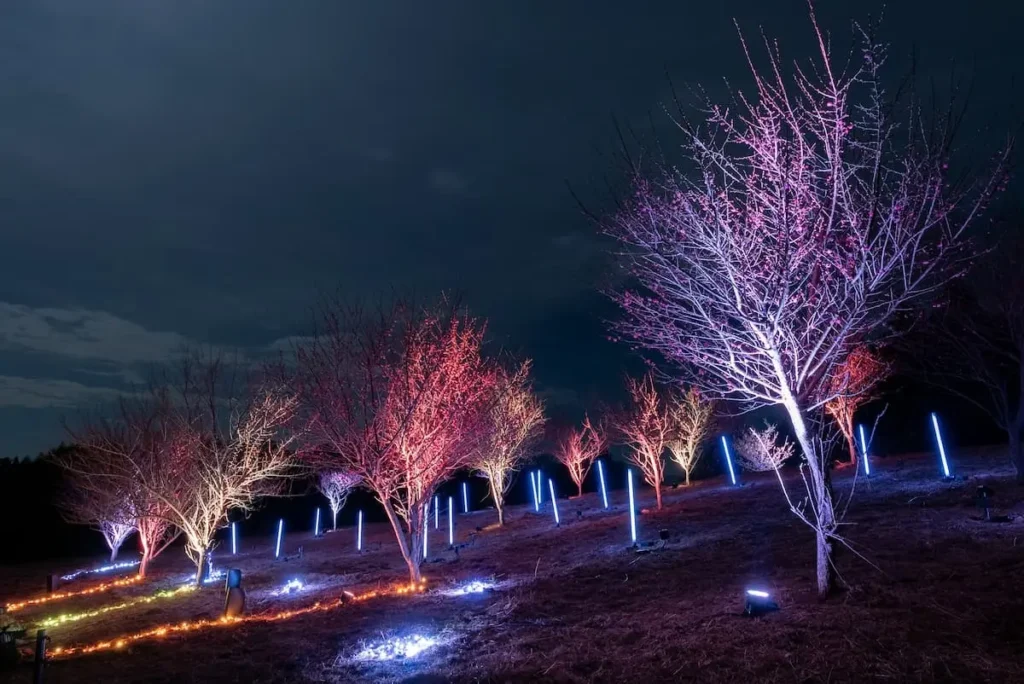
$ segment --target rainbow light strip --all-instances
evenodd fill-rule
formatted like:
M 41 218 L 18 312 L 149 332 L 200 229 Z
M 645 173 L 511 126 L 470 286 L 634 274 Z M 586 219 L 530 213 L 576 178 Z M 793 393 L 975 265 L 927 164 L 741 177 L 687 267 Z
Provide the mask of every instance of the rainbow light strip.
M 216 619 L 204 619 L 164 625 L 90 644 L 54 648 L 51 652 L 51 657 L 56 659 L 76 655 L 83 655 L 101 651 L 121 649 L 132 643 L 175 634 L 199 631 L 247 623 L 278 622 L 313 613 L 332 611 L 352 602 L 359 602 L 378 597 L 403 595 L 420 593 L 425 590 L 426 581 L 422 580 L 417 584 L 398 584 L 386 589 L 376 589 L 357 594 L 345 592 L 343 596 L 324 602 L 319 601 L 301 608 L 273 613 L 267 613 L 241 617 L 224 617 Z
M 131 577 L 105 582 L 89 588 L 76 591 L 52 593 L 38 598 L 9 603 L 5 607 L 8 612 L 13 612 L 26 607 L 43 604 L 72 597 L 96 594 L 104 592 L 114 588 L 135 584 L 142 580 L 142 576 L 136 575 Z

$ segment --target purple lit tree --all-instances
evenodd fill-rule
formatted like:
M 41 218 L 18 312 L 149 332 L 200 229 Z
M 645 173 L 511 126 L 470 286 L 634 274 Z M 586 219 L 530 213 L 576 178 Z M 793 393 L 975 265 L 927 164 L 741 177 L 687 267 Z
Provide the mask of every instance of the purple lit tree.
M 960 271 L 971 253 L 964 246 L 964 231 L 978 217 L 1005 176 L 1002 170 L 1008 149 L 997 157 L 995 174 L 974 174 L 954 184 L 948 176 L 950 139 L 959 119 L 955 112 L 931 125 L 914 99 L 898 122 L 878 78 L 886 54 L 864 31 L 860 65 L 838 67 L 811 10 L 818 55 L 812 64 L 784 65 L 776 43 L 767 41 L 766 69 L 757 68 L 743 40 L 755 88 L 726 107 L 708 102 L 701 125 L 679 118 L 688 168 L 665 166 L 652 175 L 637 174 L 633 196 L 607 223 L 607 232 L 620 241 L 638 287 L 617 296 L 626 314 L 619 330 L 641 346 L 665 356 L 683 378 L 710 395 L 738 402 L 744 411 L 769 404 L 784 407 L 804 458 L 806 497 L 789 507 L 816 535 L 817 592 L 824 597 L 834 585 L 833 545 L 841 541 L 830 478 L 831 456 L 824 439 L 824 405 L 837 396 L 830 379 L 855 347 L 877 337 L 896 334 L 898 315 Z
M 328 499 L 330 508 L 332 512 L 332 529 L 336 529 L 337 515 L 344 506 L 347 499 L 352 490 L 360 483 L 361 477 L 355 473 L 344 471 L 331 471 L 322 473 L 318 477 L 317 486 L 321 493 Z

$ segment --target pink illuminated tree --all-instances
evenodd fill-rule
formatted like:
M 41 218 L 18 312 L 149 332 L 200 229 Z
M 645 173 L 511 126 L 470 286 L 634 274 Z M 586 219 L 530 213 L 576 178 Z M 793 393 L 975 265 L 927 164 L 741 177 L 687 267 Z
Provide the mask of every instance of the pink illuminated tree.
M 317 481 L 318 490 L 328 499 L 332 515 L 332 529 L 337 529 L 337 515 L 344 506 L 350 493 L 361 481 L 360 476 L 354 473 L 345 471 L 328 471 L 320 474 Z
M 424 309 L 400 302 L 375 314 L 331 302 L 325 306 L 316 335 L 296 350 L 297 365 L 292 381 L 301 402 L 304 424 L 313 440 L 331 447 L 320 455 L 319 467 L 340 468 L 358 474 L 382 505 L 394 531 L 413 582 L 420 582 L 424 531 L 428 505 L 438 486 L 469 462 L 486 433 L 487 406 L 496 377 L 492 367 L 481 354 L 485 326 L 443 299 L 438 305 Z
M 504 524 L 504 500 L 515 473 L 527 458 L 531 447 L 536 443 L 545 420 L 543 403 L 533 390 L 530 379 L 531 362 L 526 361 L 512 372 L 502 369 L 496 370 L 495 395 L 488 410 L 484 436 L 480 443 L 478 454 L 473 460 L 473 467 L 488 480 L 490 491 L 498 514 L 499 526 Z
M 604 431 L 592 424 L 588 416 L 585 415 L 581 429 L 570 428 L 559 438 L 554 451 L 555 458 L 566 467 L 572 480 L 577 487 L 578 495 L 582 497 L 582 489 L 584 481 L 594 462 L 604 449 L 606 445 Z
M 971 251 L 964 248 L 964 235 L 1003 180 L 1006 151 L 996 156 L 996 173 L 949 176 L 950 138 L 960 119 L 955 111 L 928 121 L 915 98 L 902 110 L 888 102 L 879 78 L 886 54 L 865 32 L 860 64 L 838 67 L 811 10 L 818 57 L 810 64 L 785 65 L 776 43 L 767 41 L 766 68 L 759 68 L 744 42 L 754 86 L 728 106 L 707 103 L 702 124 L 679 119 L 686 164 L 636 176 L 634 194 L 607 224 L 607 231 L 620 241 L 638 287 L 617 297 L 627 315 L 620 332 L 675 365 L 680 375 L 710 395 L 739 402 L 745 410 L 772 404 L 784 407 L 806 463 L 806 499 L 793 501 L 783 485 L 791 510 L 815 532 L 818 593 L 824 596 L 834 586 L 833 546 L 841 541 L 830 479 L 831 458 L 823 441 L 823 407 L 838 396 L 831 379 L 852 350 L 871 339 L 898 333 L 899 315 L 960 271 Z
M 662 487 L 665 466 L 663 454 L 673 435 L 670 408 L 663 399 L 655 385 L 653 373 L 648 372 L 641 380 L 627 378 L 627 387 L 631 401 L 618 422 L 617 428 L 623 440 L 629 448 L 629 458 L 640 470 L 645 480 L 655 491 L 657 509 L 662 510 Z
M 853 349 L 846 359 L 837 365 L 830 382 L 829 392 L 833 397 L 823 405 L 826 411 L 835 421 L 847 444 L 851 464 L 857 464 L 857 451 L 854 421 L 856 411 L 862 406 L 877 398 L 877 388 L 891 373 L 891 365 L 876 352 L 863 345 Z

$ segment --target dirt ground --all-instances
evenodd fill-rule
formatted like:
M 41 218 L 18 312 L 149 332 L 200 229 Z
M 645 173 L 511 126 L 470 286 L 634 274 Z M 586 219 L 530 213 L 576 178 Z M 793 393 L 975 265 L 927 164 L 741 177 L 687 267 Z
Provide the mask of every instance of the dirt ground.
M 282 621 L 233 625 L 138 641 L 119 649 L 55 660 L 47 666 L 45 682 L 324 682 L 668 682 L 1024 682 L 1024 591 L 1024 487 L 1017 485 L 1000 449 L 958 454 L 956 481 L 941 482 L 932 454 L 879 460 L 872 479 L 854 478 L 850 469 L 836 471 L 836 491 L 844 506 L 852 487 L 845 534 L 858 554 L 846 550 L 837 561 L 846 588 L 823 604 L 814 595 L 812 534 L 788 511 L 774 476 L 746 476 L 738 489 L 715 479 L 667 491 L 665 511 L 637 516 L 641 539 L 657 539 L 663 529 L 669 537 L 664 549 L 642 555 L 630 550 L 626 491 L 611 491 L 612 509 L 604 511 L 596 494 L 559 502 L 562 526 L 555 528 L 549 505 L 536 515 L 531 508 L 511 508 L 505 528 L 492 530 L 493 510 L 458 516 L 459 554 L 447 550 L 445 522 L 429 539 L 435 551 L 426 567 L 427 594 L 378 597 Z M 269 539 L 258 545 L 248 539 L 230 565 L 243 570 L 250 614 L 274 613 L 408 578 L 389 527 L 374 525 L 366 529 L 366 551 L 356 554 L 351 528 L 316 539 L 295 534 L 287 540 L 287 554 L 304 547 L 302 560 L 274 561 Z M 53 648 L 110 640 L 158 625 L 218 616 L 225 600 L 220 584 L 197 591 L 50 628 Z M 180 584 L 190 569 L 177 548 L 157 560 L 151 579 L 140 585 L 20 610 L 14 615 L 30 629 L 42 618 L 110 605 Z M 411 660 L 367 664 L 353 657 L 364 647 L 388 636 L 415 634 L 436 638 L 439 644 Z M 48 568 L 26 566 L 0 569 L 0 602 L 36 596 Z M 769 591 L 782 609 L 761 618 L 742 617 L 744 590 L 750 586 Z M 998 513 L 1011 515 L 1010 523 L 983 523 L 974 504 L 975 489 L 982 482 L 994 488 Z M 467 580 L 493 580 L 498 588 L 478 595 L 446 596 L 440 591 Z M 269 593 L 294 576 L 310 585 L 298 595 L 274 597 Z M 31 682 L 30 665 L 9 674 L 11 682 Z M 653 491 L 642 490 L 639 506 L 653 505 Z

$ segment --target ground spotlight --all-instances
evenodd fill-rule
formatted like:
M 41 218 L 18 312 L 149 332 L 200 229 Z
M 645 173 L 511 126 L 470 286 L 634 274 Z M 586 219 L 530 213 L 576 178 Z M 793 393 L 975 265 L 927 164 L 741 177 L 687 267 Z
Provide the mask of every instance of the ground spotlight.
M 744 614 L 748 616 L 756 616 L 771 612 L 777 611 L 779 607 L 771 598 L 770 594 L 766 591 L 754 589 L 747 589 L 745 593 L 745 603 Z

